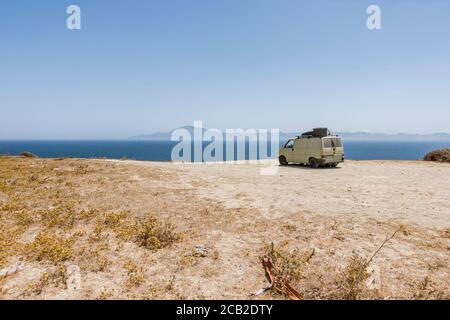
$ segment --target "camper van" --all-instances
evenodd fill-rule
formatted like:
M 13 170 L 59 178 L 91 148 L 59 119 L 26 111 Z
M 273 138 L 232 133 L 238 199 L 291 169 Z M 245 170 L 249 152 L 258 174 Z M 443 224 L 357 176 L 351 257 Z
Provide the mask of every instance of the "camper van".
M 312 168 L 317 168 L 321 166 L 336 167 L 340 162 L 344 162 L 344 148 L 340 137 L 331 134 L 329 130 L 325 128 L 317 128 L 312 131 L 303 133 L 302 135 L 288 140 L 279 151 L 279 159 L 280 165 L 287 165 L 290 163 L 303 164 L 307 164 Z

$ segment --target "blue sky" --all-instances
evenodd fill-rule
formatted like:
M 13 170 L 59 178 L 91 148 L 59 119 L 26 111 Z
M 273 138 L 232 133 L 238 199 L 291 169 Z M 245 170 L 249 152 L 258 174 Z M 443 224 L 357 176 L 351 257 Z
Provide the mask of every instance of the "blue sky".
M 194 120 L 203 120 L 205 127 L 232 128 L 278 128 L 291 131 L 302 130 L 317 126 L 326 126 L 337 131 L 417 132 L 422 133 L 450 131 L 450 0 L 407 0 L 385 1 L 343 0 L 339 1 L 261 0 L 146 0 L 118 1 L 96 0 L 49 1 L 1 0 L 0 8 L 0 139 L 112 139 L 171 129 L 183 125 L 192 125 Z M 381 6 L 382 30 L 370 32 L 366 27 L 366 9 L 371 3 Z M 69 31 L 66 27 L 66 7 L 72 4 L 80 5 L 82 13 L 82 30 Z

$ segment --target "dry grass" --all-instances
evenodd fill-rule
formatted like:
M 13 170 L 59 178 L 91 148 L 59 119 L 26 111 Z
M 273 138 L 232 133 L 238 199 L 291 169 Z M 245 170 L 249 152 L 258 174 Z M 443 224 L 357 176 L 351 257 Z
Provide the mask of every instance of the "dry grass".
M 291 252 L 281 248 L 275 249 L 272 243 L 268 252 L 265 256 L 268 257 L 273 264 L 273 270 L 276 280 L 273 284 L 274 292 L 288 298 L 291 290 L 285 286 L 288 284 L 296 289 L 300 296 L 307 299 L 312 297 L 310 292 L 311 288 L 307 288 L 307 284 L 303 283 L 304 277 L 304 270 L 307 268 L 315 268 L 320 269 L 315 265 L 308 265 L 315 253 L 314 249 L 309 252 L 299 253 L 297 249 Z M 324 299 L 355 300 L 367 297 L 367 290 L 365 283 L 369 275 L 367 272 L 367 259 L 355 255 L 350 260 L 345 269 L 334 275 L 334 280 L 327 284 L 324 283 L 317 288 L 313 289 L 313 297 L 317 299 Z M 320 275 L 319 279 L 328 275 Z M 267 252 L 268 248 L 264 250 Z
M 412 285 L 412 298 L 418 300 L 431 300 L 429 299 L 438 300 L 450 300 L 450 292 L 437 283 L 427 276 L 422 280 L 417 282 Z
M 351 258 L 350 262 L 342 273 L 337 276 L 336 282 L 337 286 L 337 290 L 332 294 L 332 298 L 337 299 L 350 300 L 354 300 L 363 298 L 363 294 L 367 290 L 365 282 L 369 276 L 367 269 L 367 260 L 359 256 L 355 255 Z
M 124 268 L 127 272 L 127 277 L 126 281 L 125 286 L 129 288 L 132 287 L 137 287 L 145 283 L 145 278 L 143 274 L 143 267 L 136 264 L 130 260 L 129 260 L 124 264 Z
M 136 222 L 136 241 L 139 245 L 148 249 L 155 250 L 165 248 L 171 246 L 175 242 L 181 239 L 181 235 L 176 232 L 174 226 L 170 223 L 166 222 L 162 222 L 156 218 L 151 216 Z
M 271 244 L 269 253 L 267 255 L 271 260 L 275 267 L 277 271 L 277 276 L 281 281 L 279 282 L 285 282 L 294 283 L 299 281 L 302 277 L 302 272 L 305 264 L 309 260 L 308 256 L 302 255 L 296 250 L 290 252 L 280 248 L 276 249 L 273 244 Z M 280 283 L 275 283 L 276 289 L 281 293 L 281 288 L 277 287 Z
M 83 270 L 94 272 L 103 272 L 114 267 L 114 252 L 128 243 L 133 243 L 145 250 L 155 251 L 167 248 L 181 239 L 181 234 L 175 231 L 175 226 L 169 222 L 158 219 L 150 214 L 139 217 L 127 210 L 114 210 L 93 204 L 88 208 L 83 195 L 77 187 L 77 181 L 82 181 L 96 170 L 90 165 L 67 159 L 50 160 L 34 159 L 25 155 L 21 158 L 0 157 L 0 267 L 7 266 L 10 261 L 24 259 L 30 263 L 38 263 L 48 269 L 27 285 L 22 296 L 39 295 L 44 291 L 53 288 L 55 283 L 63 282 L 64 270 L 64 263 L 76 263 Z M 138 287 L 146 281 L 145 271 L 142 264 L 134 263 L 128 258 L 125 264 L 121 263 L 120 267 L 126 269 L 126 275 L 123 285 L 124 291 Z M 106 288 L 98 294 L 98 299 L 112 298 L 114 290 Z M 104 185 L 104 179 L 98 179 L 94 182 L 89 181 L 90 185 Z M 59 268 L 55 272 L 52 266 Z
M 106 229 L 110 229 L 115 233 L 117 237 L 124 241 L 132 241 L 136 243 L 140 246 L 152 250 L 156 250 L 168 247 L 183 237 L 175 231 L 175 226 L 169 222 L 164 222 L 150 214 L 141 219 L 130 216 L 129 211 L 122 211 L 120 212 L 108 212 L 100 215 L 100 216 L 97 220 L 94 232 L 91 235 L 91 239 L 98 241 L 102 239 L 102 233 L 104 233 Z
M 49 209 L 38 210 L 37 215 L 39 217 L 41 222 L 45 227 L 50 229 L 55 228 L 62 230 L 68 230 L 72 229 L 75 223 L 76 215 L 75 204 L 71 202 L 66 200 L 57 206 Z
M 314 254 L 314 251 L 299 254 L 298 251 L 290 252 L 281 249 L 276 250 L 272 250 L 267 255 L 273 263 L 276 280 L 273 285 L 273 293 L 280 294 L 286 298 L 296 298 L 290 295 L 291 291 L 286 285 L 287 284 L 296 289 L 302 299 L 322 299 L 345 300 L 370 299 L 381 298 L 369 290 L 366 285 L 366 281 L 369 277 L 367 259 L 356 255 L 352 256 L 346 266 L 340 271 L 335 271 L 334 274 L 327 274 L 321 273 L 320 265 L 313 263 L 310 264 L 310 260 Z M 307 279 L 304 269 L 315 269 L 314 280 L 311 284 L 311 279 Z M 331 281 L 322 281 L 327 278 L 331 278 Z
M 333 274 L 330 281 L 325 282 L 321 279 L 330 278 L 330 274 L 322 274 L 316 271 L 314 275 L 315 279 L 315 283 L 305 281 L 305 269 L 313 269 L 320 270 L 320 266 L 310 262 L 315 255 L 315 248 L 308 252 L 300 253 L 297 249 L 293 251 L 288 251 L 282 247 L 275 249 L 273 243 L 263 251 L 267 252 L 264 257 L 268 257 L 273 265 L 276 281 L 274 281 L 273 286 L 276 292 L 290 298 L 296 298 L 287 284 L 298 289 L 296 290 L 299 297 L 309 299 L 323 299 L 346 300 L 369 299 L 381 298 L 376 291 L 370 291 L 366 283 L 370 275 L 368 272 L 368 268 L 372 261 L 380 252 L 387 243 L 391 240 L 400 232 L 406 233 L 405 226 L 401 225 L 388 237 L 383 241 L 369 258 L 365 258 L 359 255 L 355 254 L 351 257 L 344 269 Z M 317 282 L 321 283 L 317 286 Z
M 37 261 L 49 261 L 54 263 L 66 261 L 72 259 L 73 255 L 73 245 L 75 240 L 73 237 L 67 238 L 53 234 L 45 232 L 40 232 L 35 238 L 32 242 L 24 245 L 23 251 L 27 258 Z
M 300 212 L 282 219 L 262 215 L 258 209 L 244 207 L 230 208 L 215 200 L 201 198 L 196 192 L 209 184 L 196 175 L 191 187 L 192 173 L 178 176 L 178 167 L 141 166 L 123 161 L 112 162 L 100 160 L 46 159 L 19 157 L 0 157 L 0 270 L 5 270 L 20 261 L 25 269 L 3 275 L 0 281 L 0 297 L 9 299 L 36 298 L 114 299 L 119 298 L 140 299 L 219 298 L 230 299 L 247 297 L 264 283 L 264 273 L 258 260 L 262 253 L 271 257 L 280 281 L 271 292 L 278 298 L 285 298 L 284 285 L 289 282 L 305 299 L 360 299 L 394 297 L 414 299 L 447 299 L 444 276 L 449 273 L 446 262 L 448 230 L 444 229 L 430 235 L 417 228 L 396 238 L 373 262 L 370 257 L 378 252 L 376 244 L 397 228 L 397 224 L 368 221 L 359 224 L 351 219 L 321 217 L 311 212 L 304 215 Z M 375 263 L 383 269 L 383 288 L 370 291 L 366 287 L 366 266 Z M 69 266 L 80 267 L 82 288 L 72 292 L 66 286 Z M 276 240 L 277 248 L 267 247 L 261 253 L 261 244 Z M 416 265 L 424 258 L 429 258 L 424 269 Z M 407 259 L 415 259 L 408 268 L 402 269 Z M 414 251 L 420 253 L 420 257 L 407 256 Z

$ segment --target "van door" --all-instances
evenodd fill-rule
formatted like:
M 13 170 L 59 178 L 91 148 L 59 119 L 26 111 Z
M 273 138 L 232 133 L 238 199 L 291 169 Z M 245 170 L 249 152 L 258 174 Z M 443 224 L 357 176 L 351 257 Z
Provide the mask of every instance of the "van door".
M 310 158 L 320 159 L 322 156 L 323 152 L 322 143 L 322 139 L 320 138 L 310 138 L 308 144 L 308 151 L 306 155 L 305 154 L 306 162 L 309 162 Z
M 300 141 L 299 139 L 295 139 L 294 141 L 294 145 L 292 151 L 292 162 L 297 163 L 299 162 L 299 153 L 301 149 L 300 146 Z
M 334 153 L 333 156 L 337 159 L 342 159 L 343 157 L 344 152 L 343 145 L 341 139 L 342 138 L 336 137 L 332 139 Z
M 343 157 L 343 146 L 340 138 L 338 137 L 332 137 L 328 138 L 324 138 L 322 139 L 323 145 L 323 157 L 328 159 L 332 161 L 341 161 Z
M 332 138 L 323 138 L 322 141 L 323 146 L 323 150 L 322 155 L 325 156 L 333 156 L 335 152 L 335 148 L 333 147 L 333 143 Z
M 296 142 L 292 139 L 289 139 L 284 146 L 284 156 L 285 156 L 287 161 L 290 162 L 294 162 L 294 142 Z
M 295 157 L 295 162 L 300 163 L 307 163 L 306 156 L 308 151 L 309 145 L 308 147 L 309 139 L 297 139 L 295 145 L 295 149 L 294 153 Z

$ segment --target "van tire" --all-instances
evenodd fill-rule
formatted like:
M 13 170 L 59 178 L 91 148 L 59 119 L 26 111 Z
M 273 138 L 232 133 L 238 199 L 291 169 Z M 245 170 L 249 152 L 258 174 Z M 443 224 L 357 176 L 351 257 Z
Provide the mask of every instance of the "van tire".
M 280 156 L 279 159 L 279 161 L 280 165 L 284 166 L 288 165 L 288 163 L 285 157 L 284 156 Z
M 311 168 L 316 169 L 319 167 L 319 162 L 314 158 L 310 158 L 309 160 L 309 164 Z

